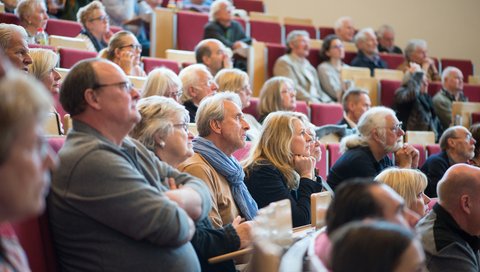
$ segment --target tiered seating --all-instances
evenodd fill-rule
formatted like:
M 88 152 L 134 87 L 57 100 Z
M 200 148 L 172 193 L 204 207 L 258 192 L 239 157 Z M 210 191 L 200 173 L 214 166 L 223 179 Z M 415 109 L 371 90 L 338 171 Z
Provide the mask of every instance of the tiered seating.
M 184 50 L 188 50 L 193 51 L 197 43 L 201 41 L 203 37 L 204 27 L 208 20 L 208 15 L 200 13 L 191 12 L 185 11 L 179 11 L 177 14 L 177 27 L 176 31 L 177 35 L 177 49 Z
M 464 82 L 468 82 L 468 78 L 469 76 L 474 74 L 474 68 L 473 64 L 471 60 L 455 59 L 451 59 L 443 58 L 440 61 L 441 68 L 444 69 L 449 66 L 451 66 L 456 67 L 462 71 L 464 79 Z
M 317 36 L 317 31 L 315 27 L 312 25 L 291 24 L 290 24 L 286 23 L 284 24 L 285 32 L 285 39 L 291 31 L 296 30 L 303 30 L 308 32 L 311 39 L 316 39 L 318 35 Z
M 142 57 L 142 61 L 144 66 L 144 70 L 147 74 L 151 72 L 154 69 L 160 67 L 165 67 L 170 69 L 176 73 L 177 75 L 179 72 L 179 66 L 178 62 L 171 60 L 157 58 L 147 57 Z
M 273 68 L 276 61 L 279 58 L 286 53 L 286 46 L 284 46 L 280 44 L 266 44 L 267 50 L 267 74 L 268 78 L 273 77 Z
M 49 35 L 56 35 L 68 37 L 76 37 L 80 32 L 82 28 L 80 24 L 76 22 L 67 20 L 55 19 L 49 19 L 45 30 Z
M 97 54 L 96 52 L 85 51 L 73 49 L 64 48 L 60 48 L 59 50 L 60 58 L 60 67 L 65 68 L 70 68 L 75 65 L 78 61 L 89 58 L 94 58 L 98 55 Z
M 252 0 L 234 0 L 233 3 L 236 9 L 242 9 L 248 12 L 265 12 L 265 8 L 263 2 L 264 1 Z
M 281 44 L 282 42 L 282 27 L 279 22 L 274 22 L 259 20 L 250 20 L 250 36 L 255 39 L 259 41 L 270 43 L 274 43 Z
M 395 69 L 399 66 L 405 61 L 405 57 L 403 55 L 399 54 L 380 53 L 380 58 L 384 60 L 387 64 L 387 67 L 390 69 Z
M 343 115 L 343 107 L 339 104 L 333 104 L 313 103 L 310 105 L 311 111 L 311 123 L 317 126 L 321 126 L 329 124 L 335 124 L 342 119 Z

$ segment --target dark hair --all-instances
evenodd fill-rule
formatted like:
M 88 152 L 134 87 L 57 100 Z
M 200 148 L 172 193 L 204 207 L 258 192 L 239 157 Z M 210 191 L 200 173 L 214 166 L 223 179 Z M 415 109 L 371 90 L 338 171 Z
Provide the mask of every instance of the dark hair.
M 375 221 L 371 222 L 353 222 L 346 225 L 335 232 L 332 236 L 331 267 L 334 272 L 355 271 L 360 272 L 364 271 L 373 272 L 394 271 L 399 264 L 403 254 L 415 239 L 414 235 L 411 231 L 404 227 L 399 225 L 383 221 Z
M 82 113 L 86 107 L 86 102 L 84 96 L 85 91 L 90 88 L 93 88 L 98 82 L 97 76 L 92 65 L 95 62 L 108 62 L 107 60 L 96 58 L 89 58 L 91 59 L 86 59 L 79 62 L 71 69 L 63 82 L 61 87 L 59 99 L 64 110 L 72 116 Z
M 474 156 L 475 158 L 480 155 L 480 124 L 478 123 L 473 125 L 472 125 L 469 130 L 476 142 L 475 145 Z
M 320 60 L 322 62 L 331 60 L 330 59 L 330 58 L 327 54 L 328 51 L 330 50 L 332 42 L 336 39 L 339 39 L 339 37 L 333 34 L 329 34 L 323 41 L 322 46 L 319 52 Z
M 360 220 L 367 218 L 383 217 L 383 209 L 374 198 L 371 192 L 371 188 L 374 186 L 378 186 L 382 185 L 371 178 L 367 179 L 363 178 L 358 178 L 342 182 L 336 190 L 335 195 L 327 210 L 326 216 L 327 234 L 330 234 L 343 225 L 351 221 Z

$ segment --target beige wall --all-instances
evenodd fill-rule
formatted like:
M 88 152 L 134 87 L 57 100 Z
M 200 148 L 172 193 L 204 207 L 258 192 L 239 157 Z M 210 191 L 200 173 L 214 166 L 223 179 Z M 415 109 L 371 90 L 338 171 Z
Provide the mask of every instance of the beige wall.
M 264 0 L 267 12 L 283 17 L 287 16 L 303 18 L 312 18 L 317 26 L 331 26 L 338 17 L 348 15 L 353 18 L 356 28 L 371 27 L 375 29 L 384 23 L 388 23 L 396 29 L 396 44 L 403 49 L 410 38 L 422 38 L 428 42 L 429 54 L 436 57 L 471 59 L 475 65 L 475 74 L 480 74 L 480 0 L 399 0 L 395 1 L 375 0 L 364 0 L 358 1 L 350 0 Z

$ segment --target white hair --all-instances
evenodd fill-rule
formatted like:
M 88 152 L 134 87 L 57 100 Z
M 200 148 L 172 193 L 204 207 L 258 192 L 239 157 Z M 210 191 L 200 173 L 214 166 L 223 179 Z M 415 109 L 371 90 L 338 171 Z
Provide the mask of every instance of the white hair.
M 196 123 L 198 132 L 200 137 L 205 137 L 211 134 L 210 121 L 215 120 L 223 120 L 225 115 L 224 102 L 226 101 L 230 101 L 234 103 L 241 109 L 242 107 L 241 101 L 239 96 L 235 93 L 231 92 L 220 92 L 222 93 L 217 93 L 202 100 L 198 108 L 195 121 Z
M 372 28 L 368 27 L 369 28 L 364 28 L 362 29 L 355 35 L 354 40 L 355 43 L 358 47 L 358 43 L 361 41 L 365 41 L 368 37 L 367 38 L 367 33 L 373 35 L 371 36 L 376 37 L 374 30 Z
M 227 5 L 227 7 L 233 7 L 231 1 L 227 0 L 215 0 L 211 5 L 209 15 L 209 19 L 210 21 L 214 21 L 216 20 L 215 15 L 221 8 L 223 3 Z
M 351 22 L 353 21 L 351 17 L 347 16 L 343 16 L 339 18 L 335 21 L 334 25 L 334 29 L 339 29 L 344 25 L 342 24 L 346 21 L 350 21 Z
M 210 74 L 210 73 L 207 67 L 203 64 L 192 64 L 181 70 L 180 74 L 179 72 L 179 77 L 182 83 L 184 91 L 183 92 L 181 97 L 180 98 L 181 103 L 183 103 L 188 100 L 192 99 L 188 91 L 189 88 L 194 86 L 198 84 L 199 78 L 199 74 L 200 72 L 204 72 Z
M 441 77 L 441 82 L 443 87 L 444 84 L 446 79 L 450 74 L 450 73 L 455 71 L 459 73 L 463 76 L 463 74 L 460 69 L 456 68 L 458 67 L 449 66 L 444 69 L 443 70 Z

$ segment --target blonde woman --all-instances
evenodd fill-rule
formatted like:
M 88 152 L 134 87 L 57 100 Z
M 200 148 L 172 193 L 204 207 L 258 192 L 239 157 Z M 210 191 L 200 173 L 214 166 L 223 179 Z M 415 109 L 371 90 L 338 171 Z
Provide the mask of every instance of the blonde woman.
M 106 13 L 104 5 L 99 1 L 95 0 L 89 4 L 79 9 L 77 13 L 77 22 L 82 25 L 82 29 L 80 33 L 76 38 L 79 38 L 85 41 L 87 45 L 89 51 L 97 52 L 108 46 L 108 42 L 113 33 L 110 30 L 109 17 Z
M 302 120 L 301 113 L 280 111 L 270 114 L 265 120 L 263 129 L 258 140 L 254 144 L 247 159 L 243 162 L 244 170 L 246 174 L 245 183 L 248 189 L 260 209 L 273 202 L 288 198 L 291 202 L 293 227 L 297 227 L 310 223 L 310 194 L 322 191 L 322 184 L 315 181 L 314 171 L 315 159 L 310 153 L 312 137 L 307 133 L 307 128 Z
M 164 67 L 153 69 L 149 74 L 143 90 L 142 97 L 147 97 L 155 95 L 169 97 L 179 102 L 179 98 L 182 94 L 182 83 L 178 76 L 171 70 Z
M 251 102 L 252 90 L 249 82 L 249 78 L 247 73 L 238 69 L 222 69 L 217 73 L 215 77 L 215 81 L 218 86 L 218 92 L 230 91 L 234 92 L 238 94 L 241 100 L 242 104 L 242 110 L 249 106 Z M 256 119 L 253 115 L 247 114 L 244 113 L 243 117 L 250 127 L 247 133 L 248 140 L 252 141 L 258 138 L 261 129 L 261 125 Z
M 375 181 L 381 182 L 386 184 L 392 188 L 401 196 L 405 199 L 406 206 L 421 217 L 425 215 L 428 210 L 428 203 L 430 202 L 430 198 L 424 194 L 428 181 L 426 176 L 421 171 L 413 169 L 388 168 L 375 177 Z
M 296 107 L 296 91 L 294 88 L 294 83 L 291 79 L 284 77 L 273 77 L 265 82 L 260 92 L 258 111 L 260 117 L 259 120 L 261 124 L 270 112 L 281 111 L 293 111 Z
M 99 57 L 107 59 L 115 63 L 120 66 L 126 75 L 135 76 L 146 76 L 146 74 L 141 66 L 141 62 L 140 57 L 142 51 L 142 47 L 135 36 L 131 32 L 127 31 L 119 31 L 111 37 L 107 48 L 102 49 L 99 53 Z
M 47 24 L 48 16 L 46 10 L 45 1 L 41 0 L 22 0 L 19 1 L 15 10 L 15 13 L 20 20 L 20 25 L 27 31 L 28 37 L 28 43 L 32 44 L 36 44 L 34 36 L 39 28 L 45 30 Z

